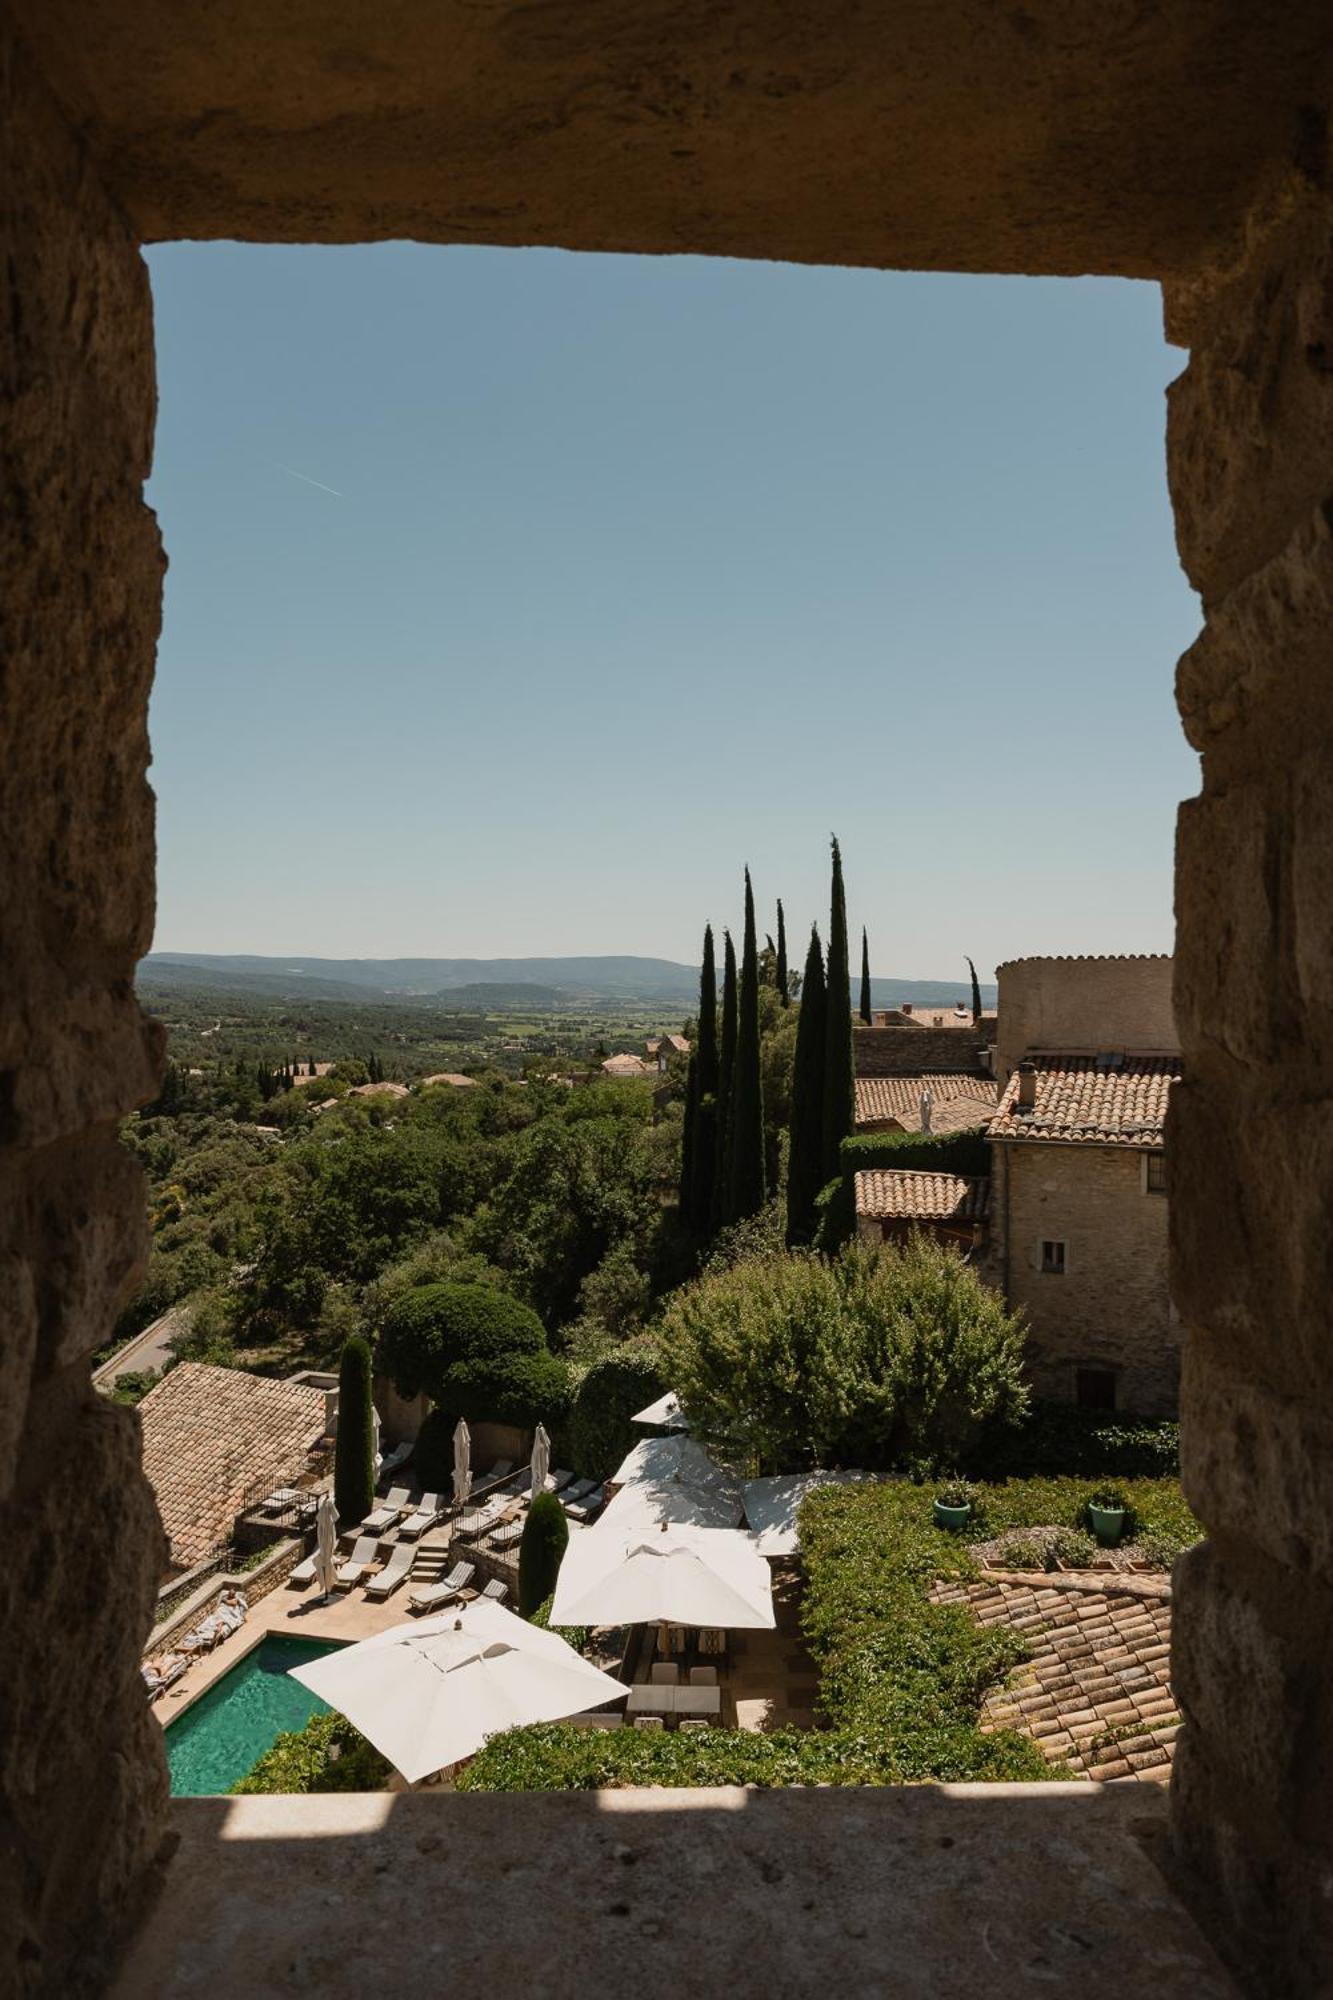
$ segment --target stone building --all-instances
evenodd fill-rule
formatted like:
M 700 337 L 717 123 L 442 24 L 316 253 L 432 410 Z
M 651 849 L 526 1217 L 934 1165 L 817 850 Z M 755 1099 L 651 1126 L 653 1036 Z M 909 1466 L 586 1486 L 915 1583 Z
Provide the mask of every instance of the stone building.
M 1182 1075 L 1171 1009 L 1171 960 L 1166 956 L 1028 958 L 1001 965 L 996 1064 L 1001 1100 L 989 1127 L 993 1181 L 986 1272 L 1030 1323 L 1030 1373 L 1038 1394 L 1100 1408 L 1172 1415 L 1178 1402 L 1181 1337 L 1170 1299 L 1165 1127 L 1170 1090 Z
M 180 7 L 165 0 L 2 0 L 0 26 L 6 290 L 0 325 L 6 464 L 3 534 L 6 810 L 0 816 L 0 1253 L 7 1335 L 0 1351 L 0 1824 L 0 1988 L 65 2000 L 105 1988 L 128 1945 L 125 1995 L 318 1987 L 330 1998 L 416 1978 L 434 1948 L 481 1965 L 502 1936 L 510 1982 L 596 1989 L 623 1981 L 630 1938 L 640 1994 L 838 1985 L 1014 1996 L 1033 1989 L 1204 2000 L 1247 1989 L 1312 2000 L 1332 1979 L 1333 1289 L 1326 1280 L 1333 1177 L 1333 755 L 1332 57 L 1326 1 L 1148 0 L 1138 7 L 853 5 L 525 9 L 373 5 Z M 1166 1812 L 1105 1786 L 1094 1799 L 1016 1787 L 774 1791 L 168 1801 L 161 1739 L 136 1671 L 165 1549 L 132 1413 L 96 1396 L 88 1365 L 146 1259 L 143 1176 L 114 1138 L 120 1117 L 158 1092 L 164 1050 L 132 987 L 153 930 L 154 842 L 147 720 L 165 559 L 143 488 L 152 464 L 155 383 L 145 241 L 458 242 L 973 272 L 1114 275 L 1163 285 L 1166 336 L 1184 352 L 1165 415 L 1176 546 L 1203 618 L 1175 684 L 1201 781 L 1177 818 L 1175 1000 L 1186 1073 L 1171 1098 L 1171 1284 L 1183 1326 L 1182 1477 L 1209 1536 L 1173 1573 L 1172 1680 L 1183 1718 Z M 1038 768 L 995 774 L 994 810 L 1040 792 Z

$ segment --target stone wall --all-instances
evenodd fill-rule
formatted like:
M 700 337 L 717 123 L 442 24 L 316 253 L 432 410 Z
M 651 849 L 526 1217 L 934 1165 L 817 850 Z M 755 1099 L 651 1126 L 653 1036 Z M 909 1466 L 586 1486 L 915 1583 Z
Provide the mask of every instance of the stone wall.
M 1026 1051 L 1036 1049 L 1075 1051 L 1122 1049 L 1142 1053 L 1174 1053 L 1179 1047 L 1172 1006 L 1172 960 L 1166 955 L 1145 956 L 1035 957 L 1010 961 L 996 969 L 999 992 L 996 1073 L 1002 1085 Z
M 162 560 L 155 520 L 142 501 L 156 414 L 149 291 L 140 254 L 25 57 L 0 20 L 6 285 L 0 316 L 3 482 L 0 520 L 5 738 L 0 836 L 0 1516 L 0 1991 L 75 1995 L 97 1984 L 136 1903 L 165 1824 L 166 1778 L 159 1730 L 148 1713 L 136 1667 L 167 1551 L 139 1461 L 138 1417 L 95 1394 L 88 1366 L 147 1250 L 142 1176 L 116 1140 L 117 1119 L 154 1092 L 160 1052 L 133 999 L 134 966 L 150 942 L 153 911 L 153 824 L 145 714 L 158 624 Z
M 869 1026 L 862 1024 L 853 1028 L 854 1069 L 857 1077 L 871 1077 L 927 1074 L 989 1074 L 985 1066 L 986 1036 L 969 1028 L 928 1028 L 912 1025 Z
M 1257 1981 L 1274 1994 L 1328 1993 L 1333 1973 L 1333 1118 L 1333 353 L 1333 223 L 1326 116 L 1315 107 L 1302 114 L 1291 172 L 1250 216 L 1247 255 L 1203 281 L 1167 287 L 1168 327 L 1193 353 L 1169 397 L 1169 467 L 1182 561 L 1205 606 L 1205 630 L 1179 664 L 1178 694 L 1188 739 L 1202 755 L 1202 792 L 1182 807 L 1178 827 L 1176 1005 L 1186 1070 L 1170 1107 L 1173 1290 L 1185 1327 L 1181 1439 L 1186 1490 L 1211 1539 L 1177 1567 L 1173 1679 L 1185 1720 L 1171 1799 L 1178 1852 L 1227 1909 L 1227 1933 L 1249 1954 Z
M 1038 1395 L 1073 1402 L 1077 1367 L 1110 1367 L 1117 1374 L 1117 1408 L 1142 1414 L 1175 1414 L 1179 1397 L 1179 1340 L 1168 1292 L 1168 1200 L 1164 1194 L 1144 1192 L 1142 1154 L 1129 1149 L 1085 1145 L 993 1144 L 992 1235 L 986 1272 L 1029 1321 L 1028 1367 Z M 1067 1269 L 1062 1277 L 1041 1272 L 1041 1243 L 1044 1238 L 1066 1243 Z

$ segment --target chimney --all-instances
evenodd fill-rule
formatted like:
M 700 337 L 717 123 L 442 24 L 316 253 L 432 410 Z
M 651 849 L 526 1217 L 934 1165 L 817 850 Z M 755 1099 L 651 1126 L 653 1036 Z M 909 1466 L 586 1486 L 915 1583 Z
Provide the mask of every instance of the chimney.
M 905 1015 L 910 1015 L 913 1011 L 911 1002 L 904 1001 L 900 1005 L 899 1011 Z
M 1028 1059 L 1018 1065 L 1017 1073 L 1018 1081 L 1016 1107 L 1019 1111 L 1030 1112 L 1035 1108 L 1037 1075 L 1035 1065 Z

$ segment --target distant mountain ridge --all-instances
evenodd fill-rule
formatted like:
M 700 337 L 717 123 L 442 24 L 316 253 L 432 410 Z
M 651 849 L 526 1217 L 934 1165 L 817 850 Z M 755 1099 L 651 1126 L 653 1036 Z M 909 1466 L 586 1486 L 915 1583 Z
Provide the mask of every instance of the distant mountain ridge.
M 148 955 L 139 966 L 139 978 L 160 988 L 195 991 L 228 987 L 259 997 L 434 1002 L 447 1009 L 547 1008 L 587 1000 L 625 1000 L 690 1006 L 698 999 L 698 967 L 658 958 L 620 955 L 484 959 L 466 958 L 337 959 L 159 951 Z M 884 1008 L 906 999 L 916 1005 L 948 1005 L 971 998 L 966 980 L 872 979 L 873 1005 Z M 997 988 L 982 982 L 982 1004 L 994 1007 Z

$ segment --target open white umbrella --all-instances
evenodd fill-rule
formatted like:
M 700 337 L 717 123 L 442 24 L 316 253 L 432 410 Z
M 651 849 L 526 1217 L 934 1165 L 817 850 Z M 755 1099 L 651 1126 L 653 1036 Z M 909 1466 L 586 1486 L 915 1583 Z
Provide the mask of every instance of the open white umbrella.
M 336 1578 L 337 1514 L 332 1494 L 325 1492 L 319 1500 L 316 1521 L 316 1541 L 314 1553 L 315 1578 L 320 1596 L 331 1597 L 334 1591 Z
M 351 1721 L 411 1784 L 478 1751 L 490 1736 L 514 1727 L 561 1719 L 627 1696 L 627 1687 L 586 1662 L 557 1634 L 534 1627 L 490 1600 L 478 1599 L 457 1612 L 393 1628 L 290 1671 L 292 1675 Z
M 595 1529 L 571 1539 L 559 1571 L 551 1617 L 552 1624 L 615 1625 L 662 1621 L 681 1625 L 712 1628 L 771 1629 L 775 1626 L 770 1570 L 751 1537 L 733 1529 L 639 1523 L 622 1532 L 610 1517 Z
M 667 1427 L 674 1430 L 688 1430 L 688 1421 L 682 1412 L 678 1397 L 672 1392 L 668 1392 L 657 1400 L 633 1416 L 630 1420 L 633 1424 L 654 1427 Z
M 470 1433 L 465 1420 L 460 1419 L 454 1431 L 454 1454 L 453 1489 L 455 1504 L 461 1508 L 466 1502 L 471 1490 L 470 1453 Z
M 542 1423 L 537 1424 L 530 1464 L 531 1474 L 530 1495 L 535 1496 L 544 1491 L 550 1467 L 550 1439 Z

